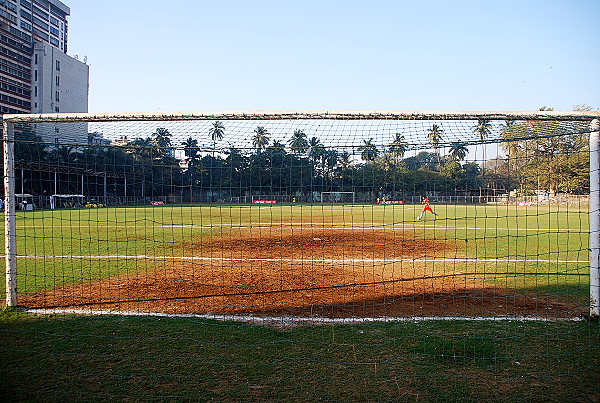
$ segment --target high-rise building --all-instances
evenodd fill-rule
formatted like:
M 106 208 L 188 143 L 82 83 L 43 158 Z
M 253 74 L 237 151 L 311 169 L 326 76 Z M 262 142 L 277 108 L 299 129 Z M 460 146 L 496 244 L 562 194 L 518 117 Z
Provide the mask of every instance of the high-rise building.
M 0 113 L 35 113 L 88 112 L 89 65 L 75 58 L 67 56 L 68 40 L 68 23 L 67 18 L 70 14 L 70 8 L 58 0 L 0 0 Z M 40 127 L 35 131 L 46 141 L 87 143 L 87 126 L 71 132 L 67 135 L 60 134 L 58 128 Z

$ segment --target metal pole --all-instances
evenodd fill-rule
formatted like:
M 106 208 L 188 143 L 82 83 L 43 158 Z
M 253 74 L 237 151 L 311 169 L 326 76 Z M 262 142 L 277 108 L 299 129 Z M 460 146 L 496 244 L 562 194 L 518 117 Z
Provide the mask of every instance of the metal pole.
M 594 119 L 591 124 L 590 145 L 590 204 L 589 208 L 590 214 L 590 319 L 597 320 L 600 316 L 600 120 Z
M 4 210 L 5 232 L 5 257 L 6 291 L 6 306 L 13 307 L 17 305 L 17 290 L 16 275 L 17 271 L 16 260 L 16 223 L 15 200 L 15 183 L 14 160 L 14 137 L 13 124 L 3 120 L 4 145 L 3 149 L 4 169 L 4 195 L 5 199 Z

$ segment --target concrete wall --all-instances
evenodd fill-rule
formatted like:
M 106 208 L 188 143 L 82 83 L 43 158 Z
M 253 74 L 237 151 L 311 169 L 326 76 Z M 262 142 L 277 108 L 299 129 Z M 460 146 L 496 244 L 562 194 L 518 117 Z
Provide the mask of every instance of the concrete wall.
M 69 113 L 88 112 L 89 66 L 46 43 L 38 42 L 34 44 L 33 80 L 32 113 Z M 71 144 L 87 144 L 88 139 L 87 132 L 87 124 L 82 123 L 68 125 L 68 130 L 65 125 L 43 124 L 36 125 L 35 132 L 42 137 L 44 141 Z

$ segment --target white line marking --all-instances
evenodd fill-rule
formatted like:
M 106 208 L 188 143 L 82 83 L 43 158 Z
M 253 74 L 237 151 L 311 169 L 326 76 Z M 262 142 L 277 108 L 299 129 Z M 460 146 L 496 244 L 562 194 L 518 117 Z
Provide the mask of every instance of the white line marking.
M 106 315 L 144 317 L 191 318 L 224 321 L 236 321 L 275 326 L 305 325 L 312 324 L 346 324 L 392 322 L 415 322 L 438 321 L 505 321 L 538 322 L 584 321 L 583 317 L 555 318 L 550 318 L 543 316 L 492 316 L 488 317 L 446 316 L 387 317 L 346 318 L 308 317 L 276 316 L 265 316 L 210 314 L 171 314 L 156 312 L 144 312 L 109 310 L 77 309 L 45 309 L 23 309 L 24 312 L 41 315 L 46 314 L 70 314 L 93 315 Z
M 296 258 L 246 258 L 224 257 L 181 256 L 160 256 L 138 255 L 73 255 L 46 256 L 32 255 L 18 255 L 17 258 L 34 259 L 90 259 L 94 260 L 113 259 L 139 259 L 158 260 L 223 261 L 283 262 L 308 263 L 387 263 L 410 262 L 426 263 L 433 262 L 466 262 L 505 263 L 532 262 L 547 263 L 590 263 L 586 260 L 567 260 L 545 259 L 506 259 L 490 258 L 486 259 L 474 258 L 434 258 L 430 259 L 424 258 L 414 259 L 408 258 L 394 259 L 396 258 L 384 259 L 303 259 L 302 257 Z
M 460 227 L 437 225 L 422 225 L 420 226 L 400 224 L 372 224 L 344 226 L 331 226 L 326 223 L 314 223 L 309 226 L 305 223 L 300 224 L 288 223 L 274 223 L 241 225 L 216 223 L 208 225 L 183 224 L 163 225 L 155 225 L 143 227 L 145 231 L 151 230 L 153 228 L 178 228 L 201 229 L 221 228 L 240 229 L 268 229 L 275 230 L 288 228 L 303 230 L 320 230 L 324 229 L 331 230 L 408 230 L 429 229 L 443 231 L 464 230 L 487 231 L 526 231 L 549 232 L 557 232 L 588 233 L 587 228 L 529 228 L 525 227 L 521 228 L 477 227 Z M 107 224 L 101 223 L 88 223 L 92 225 L 41 225 L 35 226 L 19 225 L 17 229 L 35 228 L 40 229 L 70 228 L 83 229 L 93 228 L 99 230 L 118 228 L 140 228 L 140 225 L 124 225 L 116 223 Z

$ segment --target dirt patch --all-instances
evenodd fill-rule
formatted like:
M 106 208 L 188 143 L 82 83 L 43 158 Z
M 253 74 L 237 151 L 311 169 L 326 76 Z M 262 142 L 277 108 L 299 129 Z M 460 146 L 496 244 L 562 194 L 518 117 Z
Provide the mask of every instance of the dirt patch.
M 222 232 L 221 236 L 204 239 L 197 239 L 192 243 L 179 245 L 180 250 L 192 250 L 195 255 L 232 255 L 243 258 L 250 257 L 290 258 L 299 259 L 315 257 L 329 259 L 362 258 L 392 259 L 396 257 L 423 258 L 429 256 L 442 256 L 449 250 L 454 249 L 454 245 L 447 241 L 424 239 L 419 239 L 412 236 L 407 238 L 401 231 L 364 229 L 359 228 L 351 229 L 339 229 L 333 230 L 326 227 L 311 229 L 300 229 L 278 228 L 272 229 L 252 229 L 236 233 Z
M 485 286 L 482 279 L 473 274 L 449 271 L 452 267 L 434 261 L 456 250 L 456 246 L 448 241 L 419 239 L 398 231 L 370 230 L 303 230 L 281 229 L 277 231 L 254 230 L 194 241 L 176 246 L 174 250 L 193 259 L 164 262 L 161 267 L 145 273 L 78 284 L 20 297 L 20 304 L 32 308 L 77 307 L 95 309 L 109 309 L 144 312 L 282 315 L 340 317 L 449 316 L 477 316 L 540 315 L 552 317 L 574 316 L 575 308 L 546 297 L 519 295 Z

